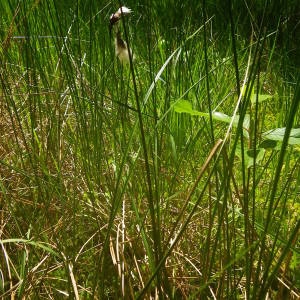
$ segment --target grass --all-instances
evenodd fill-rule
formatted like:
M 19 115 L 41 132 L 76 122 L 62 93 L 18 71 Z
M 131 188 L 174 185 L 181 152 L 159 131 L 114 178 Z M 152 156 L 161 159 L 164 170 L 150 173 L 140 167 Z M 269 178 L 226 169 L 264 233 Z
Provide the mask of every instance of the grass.
M 161 12 L 168 9 L 157 1 L 152 6 L 132 4 L 133 16 L 125 19 L 121 26 L 123 34 L 136 56 L 136 60 L 124 65 L 115 58 L 113 40 L 109 37 L 108 24 L 109 16 L 118 6 L 82 2 L 66 7 L 56 2 L 25 1 L 14 3 L 4 1 L 1 5 L 2 19 L 0 131 L 2 138 L 0 146 L 1 252 L 0 293 L 3 297 L 37 299 L 120 299 L 183 299 L 297 299 L 299 295 L 299 128 L 299 106 L 300 92 L 299 71 L 281 62 L 284 54 L 276 48 L 278 29 L 269 33 L 263 23 L 249 41 L 239 34 L 233 10 L 227 27 L 220 30 L 215 26 L 220 20 L 198 7 L 203 21 L 193 23 L 177 9 L 159 24 Z

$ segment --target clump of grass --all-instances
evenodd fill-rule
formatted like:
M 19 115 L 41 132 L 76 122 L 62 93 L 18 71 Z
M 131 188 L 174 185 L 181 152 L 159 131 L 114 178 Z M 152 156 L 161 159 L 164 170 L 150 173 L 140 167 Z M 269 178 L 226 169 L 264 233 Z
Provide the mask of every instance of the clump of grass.
M 21 298 L 137 298 L 205 298 L 222 299 L 287 298 L 296 299 L 299 295 L 298 268 L 299 262 L 299 222 L 297 215 L 299 208 L 299 75 L 288 69 L 283 70 L 277 57 L 275 35 L 262 30 L 267 26 L 264 19 L 250 41 L 235 34 L 239 28 L 232 11 L 227 6 L 230 27 L 223 30 L 222 47 L 214 16 L 210 16 L 208 7 L 197 7 L 204 20 L 195 27 L 183 18 L 177 23 L 177 27 L 161 27 L 158 22 L 162 7 L 156 2 L 153 7 L 127 5 L 135 11 L 133 18 L 121 20 L 124 37 L 137 58 L 128 65 L 120 64 L 114 53 L 114 45 L 108 30 L 109 16 L 118 8 L 110 6 L 99 7 L 78 2 L 70 10 L 53 3 L 27 1 L 14 6 L 2 2 L 0 8 L 4 11 L 1 54 L 3 64 L 1 68 L 1 135 L 3 141 L 0 145 L 1 181 L 1 274 L 0 295 Z M 176 24 L 172 17 L 168 22 Z

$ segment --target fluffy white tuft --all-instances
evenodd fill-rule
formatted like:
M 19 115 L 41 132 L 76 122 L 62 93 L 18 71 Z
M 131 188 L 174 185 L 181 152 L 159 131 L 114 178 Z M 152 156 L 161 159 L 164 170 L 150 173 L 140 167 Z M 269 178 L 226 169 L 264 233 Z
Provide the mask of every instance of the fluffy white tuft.
M 132 13 L 132 10 L 131 9 L 124 6 L 123 6 L 119 8 L 117 12 L 117 14 L 122 14 L 123 12 L 124 15 Z

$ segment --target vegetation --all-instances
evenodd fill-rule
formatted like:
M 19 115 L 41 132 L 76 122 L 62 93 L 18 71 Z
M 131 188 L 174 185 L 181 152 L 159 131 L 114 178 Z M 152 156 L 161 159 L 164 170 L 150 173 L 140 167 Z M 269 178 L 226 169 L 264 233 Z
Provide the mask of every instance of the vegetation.
M 122 3 L 95 1 L 19 1 L 1 0 L 1 39 L 0 166 L 0 207 L 1 217 L 0 296 L 15 299 L 239 299 L 297 299 L 300 294 L 299 214 L 300 210 L 300 101 L 299 52 L 293 39 L 299 28 L 296 15 L 297 1 L 279 1 L 272 5 L 267 1 L 257 1 L 255 8 L 238 1 L 186 1 L 184 5 L 177 1 L 127 1 L 134 14 L 122 19 L 120 25 L 122 36 L 137 57 L 126 65 L 115 57 L 114 36 L 109 33 L 109 17 Z

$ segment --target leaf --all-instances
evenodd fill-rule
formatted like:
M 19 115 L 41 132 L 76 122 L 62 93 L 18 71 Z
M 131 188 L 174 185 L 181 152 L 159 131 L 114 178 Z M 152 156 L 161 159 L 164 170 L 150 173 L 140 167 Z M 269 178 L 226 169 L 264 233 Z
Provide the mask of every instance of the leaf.
M 204 117 L 209 118 L 209 113 L 206 113 L 198 111 L 193 109 L 192 106 L 191 102 L 186 100 L 178 100 L 174 105 L 173 107 L 175 112 L 180 113 L 186 113 L 192 116 L 200 116 Z M 220 112 L 212 112 L 212 118 L 215 120 L 229 124 L 231 123 L 232 119 L 232 117 Z M 246 114 L 243 121 L 243 127 L 247 132 L 249 129 L 250 123 L 250 119 L 249 115 Z M 239 120 L 239 115 L 235 115 L 233 122 L 233 126 L 237 128 Z M 247 135 L 248 137 L 248 132 Z
M 284 137 L 286 128 L 285 127 L 283 128 L 279 128 L 271 130 L 267 132 L 263 133 L 263 138 L 267 140 L 279 141 L 282 142 Z M 292 129 L 289 137 L 288 144 L 291 145 L 300 145 L 300 128 L 294 128 L 296 129 Z
M 265 140 L 261 142 L 259 146 L 261 148 L 268 149 L 272 149 L 276 148 L 277 144 L 277 141 L 271 140 Z
M 173 158 L 175 159 L 176 162 L 177 160 L 177 156 L 176 145 L 175 140 L 173 136 L 174 135 L 170 135 L 170 141 Z
M 254 153 L 253 149 L 246 149 L 246 147 L 245 146 L 244 156 L 245 164 L 248 169 L 254 165 Z M 255 163 L 258 164 L 263 158 L 265 153 L 265 149 L 263 148 L 257 148 L 256 152 L 256 156 Z M 240 158 L 238 159 L 242 160 L 241 145 L 238 145 L 236 149 L 236 155 Z
M 246 153 L 247 168 L 248 168 L 254 165 L 254 153 L 253 149 L 249 149 Z M 258 163 L 263 159 L 265 153 L 265 149 L 262 148 L 258 148 L 256 151 L 256 157 L 255 162 Z
M 178 113 L 187 113 L 191 115 L 197 115 L 207 117 L 208 114 L 206 113 L 202 113 L 195 110 L 193 110 L 191 102 L 190 102 L 186 100 L 180 100 L 176 102 L 174 106 L 174 111 Z
M 19 238 L 12 238 L 8 239 L 0 240 L 1 245 L 2 244 L 9 243 L 19 244 L 18 243 L 28 244 L 42 249 L 52 254 L 57 257 L 59 257 L 60 256 L 58 252 L 57 252 L 52 248 L 50 244 L 42 242 L 36 242 L 36 241 Z
M 258 94 L 258 98 L 258 102 L 260 103 L 273 98 L 273 95 L 265 94 Z M 250 101 L 251 99 L 251 103 L 256 103 L 257 95 L 257 94 L 254 94 L 254 92 L 251 96 Z

